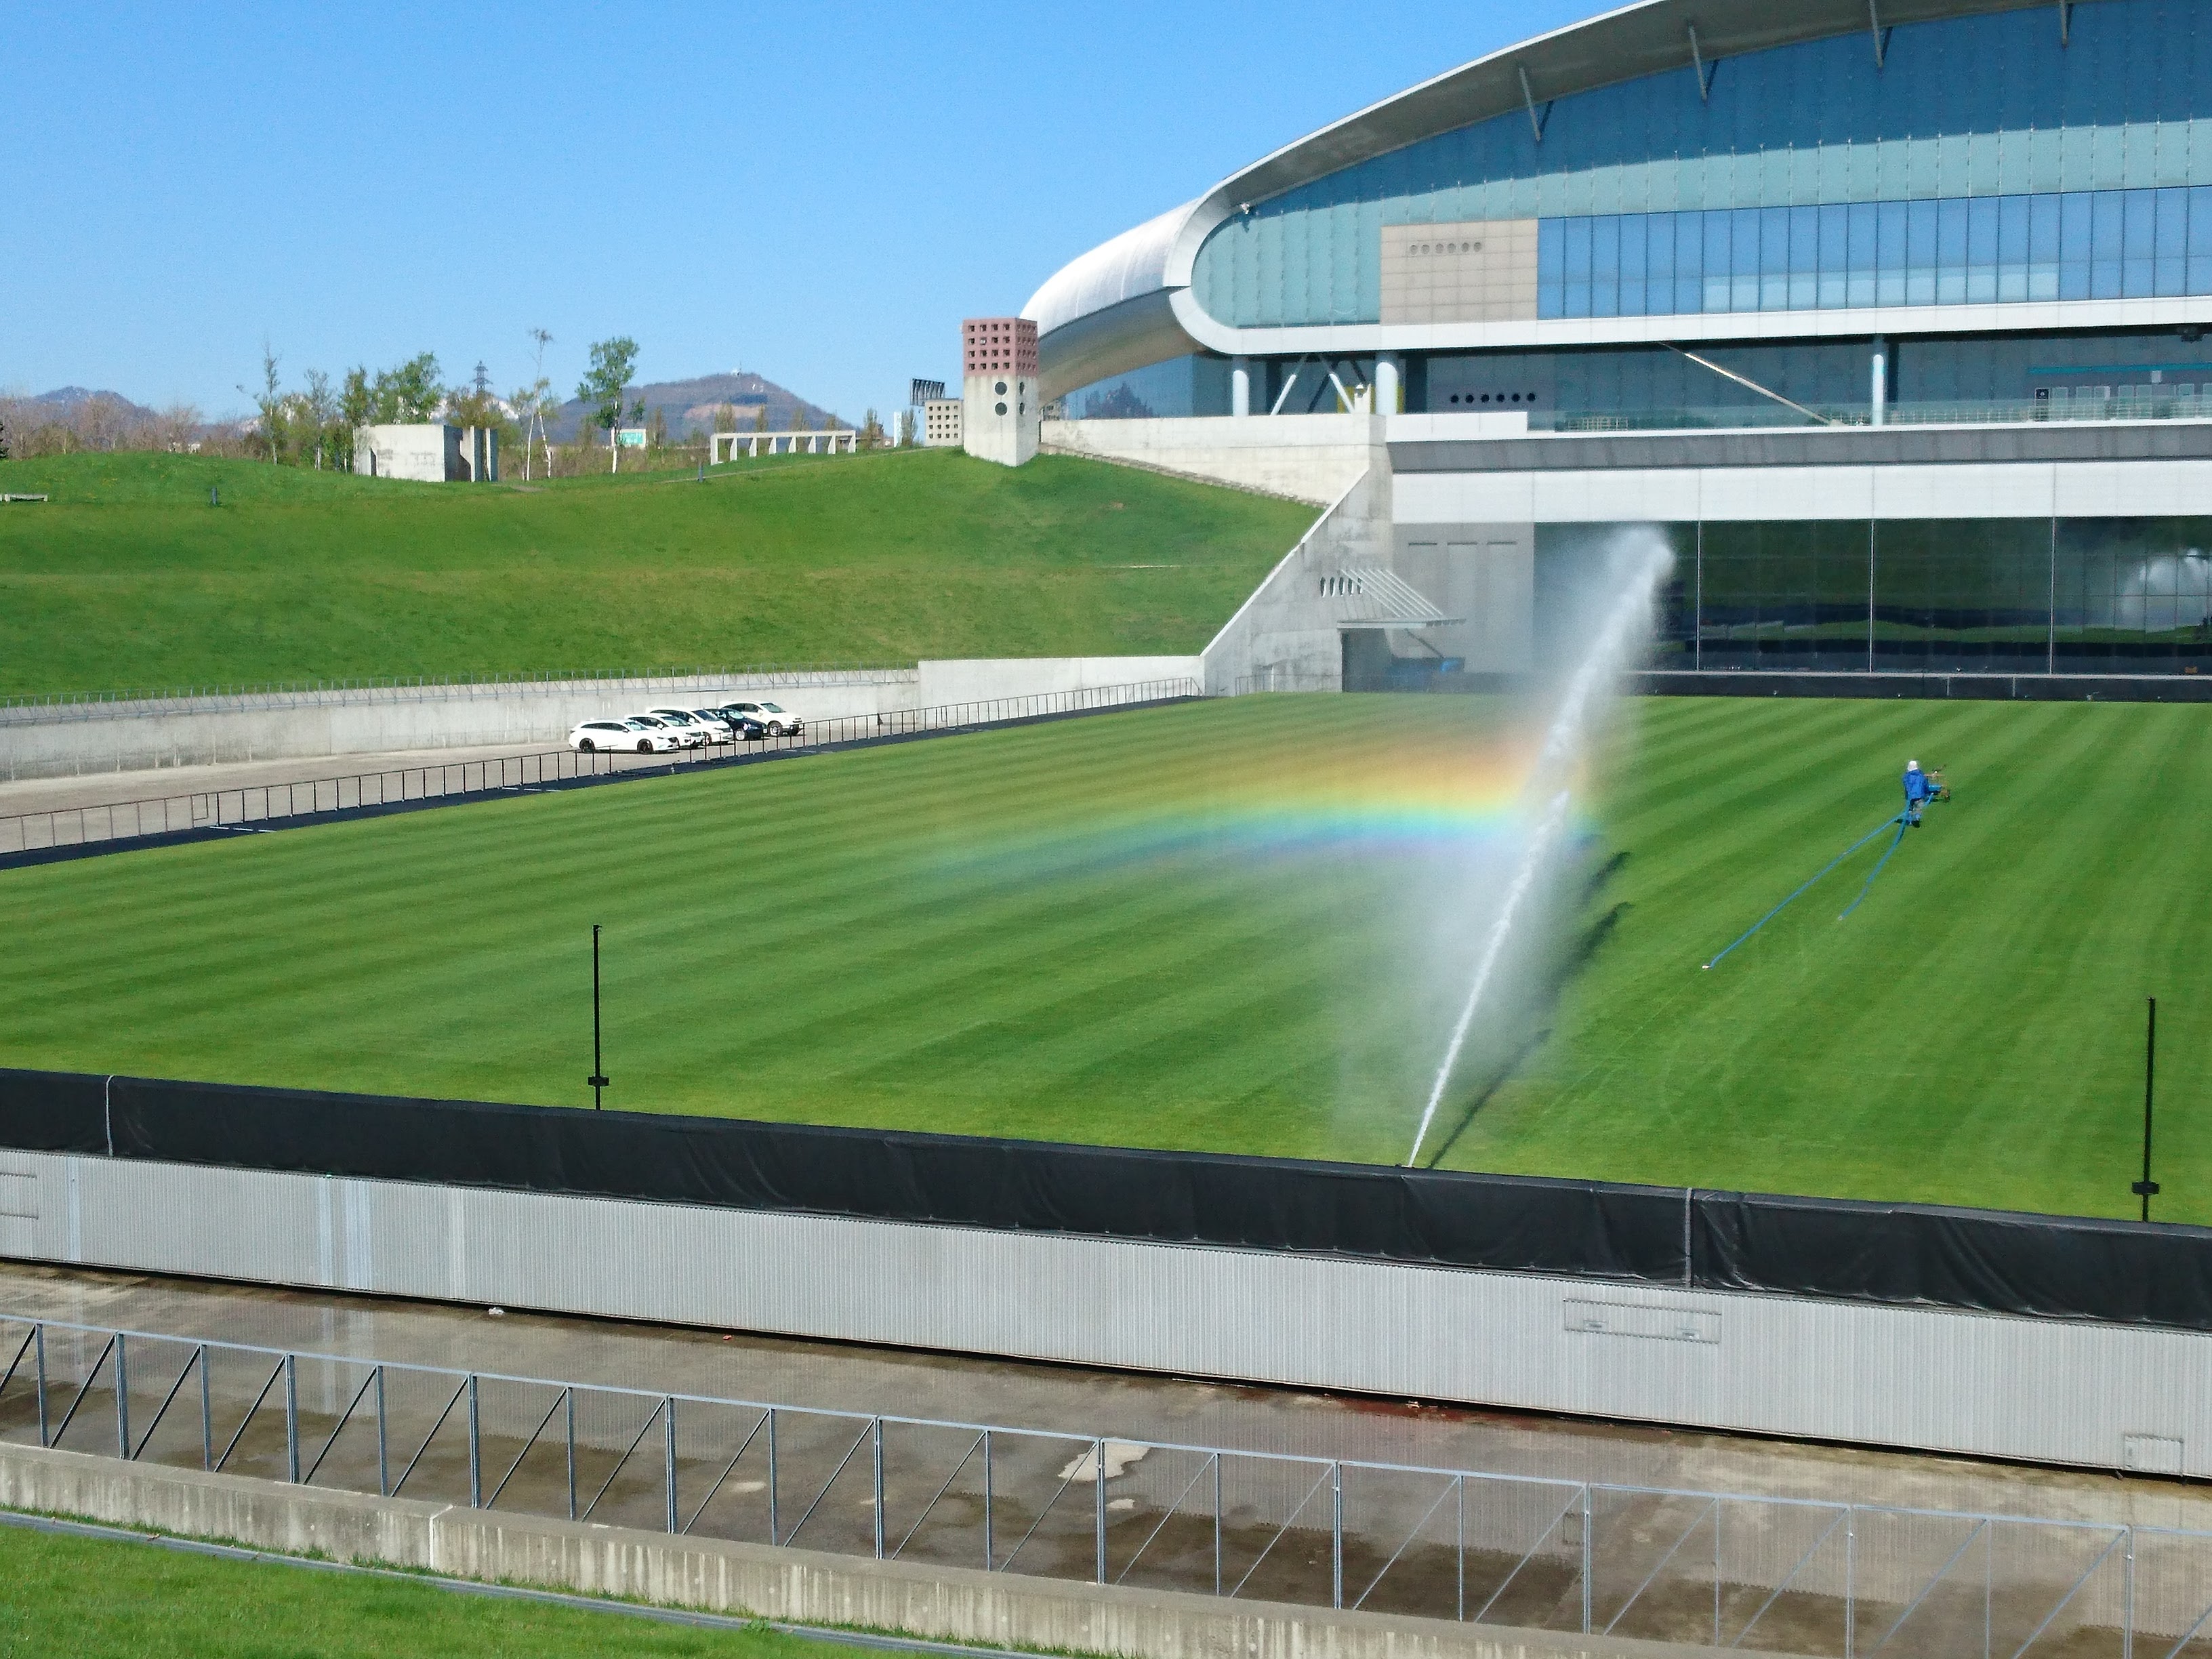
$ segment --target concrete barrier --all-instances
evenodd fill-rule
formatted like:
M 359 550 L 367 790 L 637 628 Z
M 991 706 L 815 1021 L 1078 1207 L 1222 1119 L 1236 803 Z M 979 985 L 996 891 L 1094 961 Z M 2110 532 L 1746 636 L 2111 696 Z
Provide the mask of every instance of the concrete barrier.
M 681 708 L 738 699 L 775 701 L 817 722 L 985 700 L 1199 677 L 1195 656 L 924 661 L 915 668 L 684 676 L 653 679 L 550 681 L 299 690 L 158 699 L 54 703 L 0 708 L 0 778 L 16 780 L 314 757 L 384 754 L 499 744 L 545 748 L 559 744 L 575 724 L 672 703 Z M 135 786 L 126 786 L 115 799 L 131 799 Z
M 1558 1634 L 1049 1580 L 979 1570 L 866 1560 L 780 1547 L 539 1519 L 0 1443 L 0 1506 L 236 1542 L 265 1549 L 418 1569 L 454 1577 L 546 1587 L 800 1624 L 854 1626 L 956 1642 L 1139 1659 L 1693 1659 L 1718 1651 L 1706 1647 Z
M 1335 499 L 1369 468 L 1369 449 L 1382 441 L 1383 422 L 1364 413 L 1247 418 L 1182 418 L 1046 421 L 1042 426 L 1041 447 L 1048 452 L 1104 460 L 1285 497 L 1321 507 Z

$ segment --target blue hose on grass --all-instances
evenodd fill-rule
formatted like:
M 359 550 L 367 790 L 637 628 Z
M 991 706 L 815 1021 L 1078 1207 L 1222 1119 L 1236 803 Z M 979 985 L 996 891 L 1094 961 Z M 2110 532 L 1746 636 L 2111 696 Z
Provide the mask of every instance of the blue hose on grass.
M 1910 826 L 1909 817 L 1900 816 L 1896 836 L 1869 873 L 1859 894 L 1838 917 L 1838 921 L 1844 920 L 1863 902 L 1876 878 L 1903 840 L 1905 830 Z
M 1855 842 L 1766 914 L 1760 920 L 1703 966 L 1709 969 L 1758 933 L 1784 909 L 1868 843 L 1894 825 L 1898 827 L 1899 842 L 1905 824 L 1905 814 L 1901 813 L 1886 821 Z M 1894 852 L 1897 842 L 1893 842 L 1890 852 Z M 1889 854 L 1885 853 L 1882 862 L 1886 862 Z M 1881 866 L 1878 862 L 1875 874 Z

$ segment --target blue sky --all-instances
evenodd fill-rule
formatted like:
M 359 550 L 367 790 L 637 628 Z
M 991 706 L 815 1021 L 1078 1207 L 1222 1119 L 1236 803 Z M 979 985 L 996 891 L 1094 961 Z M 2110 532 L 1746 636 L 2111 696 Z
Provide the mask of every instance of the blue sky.
M 35 392 L 71 382 L 218 414 L 241 410 L 266 337 L 287 379 L 434 350 L 453 380 L 484 361 L 502 392 L 532 377 L 531 327 L 550 330 L 547 375 L 571 392 L 592 340 L 624 332 L 640 340 L 641 379 L 753 369 L 849 416 L 902 398 L 909 375 L 953 376 L 960 317 L 1014 312 L 1060 264 L 1301 134 L 1491 49 L 1608 8 L 1588 0 L 1176 4 L 897 6 L 873 3 L 502 4 L 18 3 L 8 17 L 9 167 L 0 252 L 12 294 L 0 327 L 0 389 Z

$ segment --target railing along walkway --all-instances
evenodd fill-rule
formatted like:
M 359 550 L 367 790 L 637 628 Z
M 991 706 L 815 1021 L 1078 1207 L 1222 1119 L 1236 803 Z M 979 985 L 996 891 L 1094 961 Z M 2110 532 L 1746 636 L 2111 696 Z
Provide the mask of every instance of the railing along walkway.
M 1799 1655 L 2200 1655 L 2212 1649 L 2212 1533 L 1495 1474 L 830 1410 L 301 1352 L 0 1315 L 0 1439 L 149 1462 L 651 1530 L 1079 1581 Z

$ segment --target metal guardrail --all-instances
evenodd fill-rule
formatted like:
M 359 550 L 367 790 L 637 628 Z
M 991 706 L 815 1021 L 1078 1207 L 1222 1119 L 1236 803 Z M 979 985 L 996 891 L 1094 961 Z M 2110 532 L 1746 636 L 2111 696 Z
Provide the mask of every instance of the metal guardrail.
M 390 700 L 396 692 L 443 697 L 508 695 L 540 690 L 550 696 L 574 690 L 672 688 L 680 683 L 741 681 L 761 689 L 872 682 L 887 674 L 913 678 L 919 672 L 914 663 L 839 662 L 825 664 L 650 668 L 615 671 L 554 671 L 526 675 L 492 675 L 470 678 L 399 677 L 0 696 L 0 723 L 19 723 L 25 711 L 34 711 L 36 719 L 104 718 L 197 711 L 213 705 L 246 708 L 268 708 Z
M 736 756 L 822 748 L 902 734 L 957 730 L 1012 720 L 1124 707 L 1199 696 L 1198 682 L 1184 678 L 810 721 L 802 734 L 659 754 L 551 750 L 462 763 L 434 763 L 0 817 L 0 856 L 206 830 L 252 830 L 276 821 L 442 799 L 529 793 L 595 778 L 674 772 L 729 761 Z
M 1807 1656 L 2096 1654 L 2180 1656 L 2212 1642 L 2212 1533 L 1498 1474 L 814 1408 L 289 1351 L 0 1314 L 0 1439 L 147 1462 L 649 1530 L 1100 1583 Z

